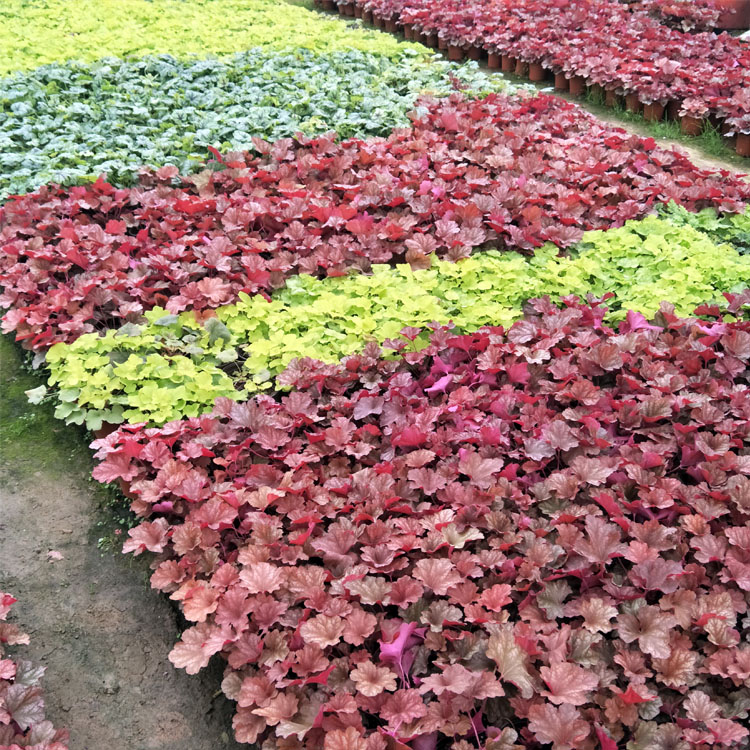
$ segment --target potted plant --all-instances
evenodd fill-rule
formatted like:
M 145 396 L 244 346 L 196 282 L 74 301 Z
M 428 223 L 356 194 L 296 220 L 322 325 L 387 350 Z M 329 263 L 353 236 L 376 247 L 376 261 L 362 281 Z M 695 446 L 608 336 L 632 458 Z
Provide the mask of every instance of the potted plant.
M 648 121 L 656 122 L 663 119 L 669 96 L 669 91 L 668 86 L 660 81 L 655 80 L 646 86 L 641 88 L 638 95 L 643 108 L 643 117 Z
M 735 148 L 738 154 L 745 157 L 750 157 L 750 89 L 745 88 L 732 96 L 719 100 L 717 108 L 719 114 L 725 118 L 727 135 L 736 134 L 737 138 Z
M 399 29 L 399 26 L 397 18 L 395 15 L 387 15 L 384 20 L 384 28 L 386 32 L 391 33 L 397 33 Z
M 462 47 L 456 44 L 451 43 L 448 47 L 448 59 L 452 61 L 459 61 L 463 60 L 464 54 Z
M 681 132 L 686 135 L 697 136 L 702 132 L 705 118 L 708 113 L 709 109 L 705 101 L 696 97 L 689 97 L 684 100 L 680 109 L 679 114 L 681 121 Z

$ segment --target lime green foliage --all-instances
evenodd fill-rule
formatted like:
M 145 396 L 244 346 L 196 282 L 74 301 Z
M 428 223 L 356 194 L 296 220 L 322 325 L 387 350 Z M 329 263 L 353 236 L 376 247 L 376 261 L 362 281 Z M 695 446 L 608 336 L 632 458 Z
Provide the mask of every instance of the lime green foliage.
M 354 49 L 391 55 L 406 46 L 425 50 L 421 45 L 400 43 L 391 35 L 362 27 L 359 21 L 338 19 L 309 10 L 313 3 L 294 4 L 272 0 L 3 0 L 0 6 L 0 76 L 18 70 L 28 70 L 47 63 L 71 60 L 91 61 L 105 56 L 128 57 L 167 53 L 180 57 L 231 54 L 257 46 L 283 47 L 296 46 L 327 52 Z
M 180 416 L 196 416 L 218 397 L 238 395 L 232 379 L 215 365 L 221 352 L 217 346 L 206 351 L 190 348 L 191 334 L 186 330 L 180 346 L 187 352 L 193 352 L 194 357 L 167 354 L 161 341 L 152 347 L 134 346 L 140 338 L 124 336 L 124 342 L 118 340 L 119 333 L 110 330 L 104 337 L 86 341 L 86 336 L 80 338 L 68 348 L 58 345 L 51 349 L 47 357 L 52 373 L 49 382 L 60 384 L 55 415 L 69 423 L 82 424 L 95 431 L 104 422 L 140 421 L 146 419 L 161 423 Z
M 236 398 L 273 385 L 273 378 L 296 356 L 332 361 L 361 349 L 365 341 L 396 337 L 401 327 L 453 322 L 459 331 L 472 331 L 486 324 L 507 325 L 519 317 L 523 303 L 532 297 L 615 293 L 609 320 L 621 319 L 628 308 L 653 314 L 663 300 L 671 300 L 680 314 L 688 315 L 701 302 L 719 300 L 721 292 L 746 287 L 750 278 L 750 256 L 741 256 L 730 247 L 713 244 L 707 236 L 689 226 L 677 227 L 666 220 L 650 217 L 607 232 L 589 232 L 572 256 L 560 256 L 557 247 L 547 245 L 530 258 L 517 253 L 489 251 L 455 263 L 434 261 L 430 269 L 413 271 L 407 266 L 376 266 L 373 274 L 317 280 L 309 276 L 292 277 L 269 304 L 263 297 L 242 295 L 239 303 L 219 309 L 217 318 L 200 325 L 191 311 L 175 317 L 158 308 L 148 313 L 145 325 L 130 325 L 102 336 L 87 333 L 71 345 L 57 344 L 47 353 L 51 385 L 59 387 L 57 415 L 70 421 L 146 421 L 161 422 L 209 410 L 215 397 L 224 395 Z
M 49 65 L 0 80 L 0 197 L 29 192 L 48 182 L 67 184 L 93 179 L 103 172 L 114 185 L 132 184 L 142 165 L 160 167 L 171 163 L 186 173 L 201 167 L 211 145 L 223 152 L 252 149 L 254 135 L 271 141 L 303 132 L 309 135 L 335 130 L 340 137 L 386 135 L 394 128 L 409 124 L 407 116 L 419 94 L 450 94 L 454 75 L 471 91 L 478 95 L 504 89 L 503 78 L 482 73 L 475 62 L 460 65 L 405 47 L 392 57 L 353 50 L 321 54 L 304 49 L 278 51 L 259 48 L 237 54 L 224 61 L 215 59 L 182 61 L 165 55 L 132 61 L 108 58 L 92 63 Z
M 680 226 L 689 226 L 710 236 L 714 242 L 726 243 L 732 245 L 741 254 L 750 254 L 750 209 L 741 214 L 726 214 L 719 217 L 714 209 L 708 208 L 698 213 L 691 213 L 678 204 L 672 202 L 661 206 L 658 211 L 659 215 L 664 217 L 674 224 Z

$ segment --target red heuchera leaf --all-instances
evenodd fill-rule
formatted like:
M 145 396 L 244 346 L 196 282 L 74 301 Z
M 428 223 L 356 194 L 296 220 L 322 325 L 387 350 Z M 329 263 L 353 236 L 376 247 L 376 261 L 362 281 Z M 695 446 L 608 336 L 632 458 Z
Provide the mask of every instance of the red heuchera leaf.
M 306 643 L 311 643 L 321 648 L 336 645 L 341 639 L 345 627 L 344 622 L 341 617 L 335 616 L 318 615 L 303 623 L 300 628 L 300 634 Z
M 368 697 L 373 697 L 383 692 L 384 690 L 393 691 L 397 688 L 396 676 L 389 668 L 376 665 L 369 661 L 358 664 L 359 665 L 350 673 L 350 677 L 354 682 L 358 691 Z
M 460 471 L 470 477 L 472 483 L 481 489 L 488 489 L 493 482 L 493 475 L 501 470 L 503 466 L 503 459 L 496 458 L 492 459 L 488 458 L 482 458 L 477 452 L 470 452 L 462 458 L 459 464 Z
M 497 665 L 499 674 L 502 680 L 514 684 L 520 691 L 524 698 L 531 698 L 534 693 L 534 685 L 527 664 L 527 655 L 517 642 L 512 628 L 506 626 L 491 636 L 487 648 L 487 654 Z
M 600 749 L 601 750 L 618 750 L 618 746 L 616 741 L 610 737 L 602 727 L 596 724 L 595 730 Z
M 214 629 L 210 624 L 202 623 L 185 631 L 180 642 L 173 648 L 169 655 L 169 660 L 177 667 L 185 669 L 188 674 L 195 674 L 208 664 L 211 656 L 222 649 L 227 634 L 218 629 Z
M 423 716 L 427 713 L 427 708 L 418 691 L 413 689 L 401 689 L 390 695 L 383 704 L 381 714 L 392 730 L 397 731 L 401 725 Z
M 324 741 L 323 750 L 368 750 L 368 743 L 358 730 L 354 727 L 349 726 L 345 730 L 339 729 L 335 730 L 326 734 Z
M 635 689 L 633 686 L 628 686 L 627 690 L 620 695 L 620 699 L 626 704 L 631 705 L 652 701 L 654 697 L 649 697 L 643 694 L 645 692 L 641 687 L 640 691 Z
M 424 629 L 420 629 L 412 622 L 404 622 L 399 625 L 394 639 L 389 642 L 379 641 L 379 652 L 380 660 L 386 663 L 393 664 L 404 682 L 408 682 L 408 674 L 415 657 L 414 650 L 423 638 Z
M 164 518 L 160 518 L 152 523 L 146 522 L 141 524 L 137 527 L 129 530 L 128 534 L 130 538 L 125 541 L 123 548 L 123 553 L 132 552 L 136 555 L 140 554 L 146 550 L 157 553 L 162 552 L 167 541 L 168 531 L 168 524 Z
M 572 705 L 566 704 L 556 707 L 546 703 L 532 705 L 529 710 L 529 727 L 538 741 L 544 744 L 552 743 L 553 750 L 574 750 L 581 746 L 582 741 L 586 739 L 590 731 L 590 725 L 582 719 L 580 714 Z
M 497 584 L 484 590 L 478 599 L 478 603 L 489 610 L 496 612 L 501 611 L 503 607 L 510 603 L 512 599 L 510 595 L 512 590 L 510 584 Z
M 608 523 L 599 516 L 590 515 L 585 519 L 586 535 L 574 547 L 575 551 L 582 555 L 588 562 L 593 563 L 604 564 L 615 557 L 621 557 L 626 547 L 620 543 L 622 534 L 621 529 L 614 524 Z
M 615 332 L 603 324 L 603 305 L 569 298 L 561 309 L 539 299 L 510 331 L 490 327 L 462 337 L 438 328 L 428 348 L 384 359 L 373 346 L 336 367 L 307 360 L 292 364 L 283 378 L 295 395 L 259 396 L 243 405 L 219 398 L 212 416 L 185 420 L 159 428 L 128 426 L 95 443 L 102 464 L 130 461 L 134 507 L 143 519 L 126 544 L 133 553 L 154 548 L 154 579 L 195 622 L 169 655 L 174 664 L 198 672 L 219 652 L 227 662 L 224 691 L 239 704 L 234 728 L 241 741 L 276 743 L 288 750 L 322 748 L 329 737 L 368 748 L 487 745 L 500 742 L 497 725 L 513 716 L 500 748 L 547 746 L 587 750 L 641 743 L 650 726 L 668 746 L 729 745 L 744 742 L 741 721 L 714 710 L 750 680 L 748 600 L 750 561 L 750 362 L 735 355 L 750 322 L 727 318 L 680 320 L 666 304 L 650 323 L 631 318 L 630 330 Z M 328 431 L 367 434 L 364 448 L 350 453 L 350 440 L 318 439 Z M 530 353 L 527 381 L 511 383 L 506 369 Z M 409 426 L 419 430 L 419 445 L 394 445 Z M 270 430 L 285 433 L 285 442 L 266 440 Z M 226 506 L 226 521 L 205 524 Z M 14 636 L 0 626 L 0 642 Z M 449 371 L 450 381 L 432 388 Z
M 474 673 L 473 673 L 465 667 L 459 664 L 453 664 L 444 668 L 441 674 L 437 674 L 431 675 L 424 679 L 419 688 L 420 692 L 432 691 L 435 695 L 440 696 L 446 691 L 459 695 L 465 694 L 469 694 L 469 689 L 473 687 L 476 681 Z
M 564 703 L 576 706 L 582 705 L 588 702 L 587 696 L 598 684 L 599 680 L 595 675 L 576 665 L 566 662 L 554 664 L 550 667 L 542 667 L 539 673 L 547 686 L 548 690 L 542 692 L 551 702 L 559 705 Z
M 452 562 L 448 559 L 436 558 L 419 560 L 416 565 L 414 571 L 414 577 L 423 583 L 425 587 L 431 590 L 438 595 L 445 595 L 449 589 L 463 580 L 461 575 L 455 568 Z

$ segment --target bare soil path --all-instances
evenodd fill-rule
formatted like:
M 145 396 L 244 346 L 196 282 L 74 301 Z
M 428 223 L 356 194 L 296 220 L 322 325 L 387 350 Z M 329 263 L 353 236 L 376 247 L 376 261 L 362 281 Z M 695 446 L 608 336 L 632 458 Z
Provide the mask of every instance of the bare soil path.
M 84 434 L 53 419 L 49 408 L 28 406 L 22 391 L 40 384 L 40 379 L 23 371 L 16 347 L 1 336 L 0 340 L 0 588 L 18 597 L 11 618 L 31 634 L 31 645 L 22 648 L 22 655 L 48 667 L 43 684 L 49 720 L 71 731 L 71 750 L 231 750 L 241 747 L 231 739 L 231 710 L 219 691 L 221 666 L 204 676 L 193 677 L 173 668 L 166 658 L 179 633 L 175 612 L 164 597 L 148 588 L 148 567 L 112 549 L 99 550 L 98 539 L 115 539 L 116 517 L 126 515 L 123 509 L 101 507 L 106 494 L 89 479 L 91 460 Z M 50 560 L 49 551 L 61 552 L 61 560 Z

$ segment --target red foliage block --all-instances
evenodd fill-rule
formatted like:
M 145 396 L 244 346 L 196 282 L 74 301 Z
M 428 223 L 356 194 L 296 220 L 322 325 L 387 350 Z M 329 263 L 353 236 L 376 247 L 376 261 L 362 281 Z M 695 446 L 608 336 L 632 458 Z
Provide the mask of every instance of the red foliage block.
M 23 660 L 15 660 L 5 655 L 5 645 L 29 644 L 29 636 L 19 630 L 17 626 L 6 621 L 9 610 L 16 601 L 11 595 L 0 591 L 0 750 L 67 750 L 68 731 L 56 730 L 50 721 L 45 720 L 44 704 L 40 682 L 45 669 Z
M 388 139 L 334 141 L 326 138 L 256 142 L 258 155 L 232 156 L 224 169 L 179 179 L 173 166 L 145 175 L 139 188 L 119 190 L 104 182 L 67 189 L 47 187 L 0 207 L 0 306 L 11 308 L 2 321 L 4 332 L 14 331 L 27 348 L 41 350 L 58 341 L 72 341 L 81 333 L 135 319 L 156 304 L 172 310 L 215 308 L 235 300 L 239 292 L 268 293 L 292 274 L 341 275 L 352 269 L 367 271 L 372 263 L 419 262 L 432 253 L 456 260 L 488 244 L 531 251 L 548 239 L 563 248 L 577 242 L 584 230 L 609 228 L 648 214 L 656 203 L 674 200 L 694 211 L 710 205 L 728 213 L 740 210 L 750 195 L 750 186 L 732 176 L 699 170 L 683 155 L 655 147 L 655 143 L 605 126 L 579 108 L 554 97 L 512 98 L 497 95 L 480 101 L 454 96 L 447 100 L 422 102 L 428 111 L 415 119 L 413 128 L 396 130 Z
M 243 404 L 219 399 L 212 415 L 151 428 L 129 425 L 96 442 L 99 481 L 127 480 L 137 497 L 132 507 L 145 520 L 130 532 L 124 551 L 154 553 L 152 584 L 178 601 L 191 625 L 169 656 L 174 664 L 196 673 L 218 652 L 227 660 L 223 691 L 239 705 L 233 726 L 240 742 L 272 737 L 273 748 L 382 750 L 391 747 L 510 750 L 550 745 L 556 750 L 615 748 L 747 747 L 746 715 L 750 677 L 750 322 L 723 322 L 716 308 L 699 311 L 710 319 L 679 319 L 664 305 L 653 324 L 632 312 L 617 332 L 603 325 L 603 306 L 567 299 L 563 310 L 540 300 L 507 333 L 498 327 L 460 336 L 436 329 L 429 349 L 412 353 L 406 340 L 388 342 L 401 356 L 386 361 L 374 346 L 336 366 L 298 360 L 282 377 L 297 389 L 275 400 L 266 394 Z M 750 293 L 731 301 L 735 312 L 750 304 Z

